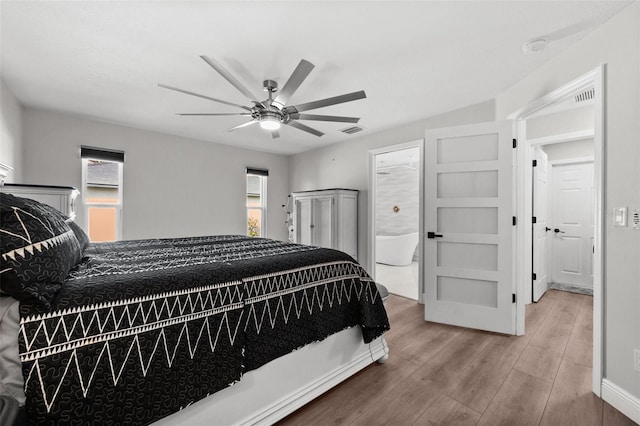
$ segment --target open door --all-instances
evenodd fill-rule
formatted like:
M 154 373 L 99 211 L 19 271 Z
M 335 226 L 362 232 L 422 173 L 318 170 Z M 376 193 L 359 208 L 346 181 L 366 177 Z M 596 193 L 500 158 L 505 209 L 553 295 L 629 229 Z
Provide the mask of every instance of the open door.
M 431 130 L 426 131 L 425 146 L 425 242 L 425 320 L 509 334 L 516 333 L 515 274 L 513 255 L 515 234 L 514 201 L 514 173 L 513 124 L 510 120 Z
M 534 154 L 533 181 L 534 184 L 533 192 L 533 210 L 535 219 L 533 222 L 533 244 L 532 251 L 533 255 L 532 294 L 533 302 L 537 302 L 548 289 L 547 256 L 547 245 L 548 241 L 547 237 L 550 230 L 548 223 L 548 158 L 546 153 L 539 147 L 534 147 Z

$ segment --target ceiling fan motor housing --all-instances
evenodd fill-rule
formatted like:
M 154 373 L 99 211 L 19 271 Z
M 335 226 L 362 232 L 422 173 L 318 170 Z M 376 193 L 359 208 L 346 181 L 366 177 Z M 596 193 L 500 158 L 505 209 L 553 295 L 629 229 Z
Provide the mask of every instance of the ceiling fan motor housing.
M 277 91 L 278 85 L 276 81 L 272 80 L 264 80 L 263 83 L 263 90 L 267 92 L 273 93 Z

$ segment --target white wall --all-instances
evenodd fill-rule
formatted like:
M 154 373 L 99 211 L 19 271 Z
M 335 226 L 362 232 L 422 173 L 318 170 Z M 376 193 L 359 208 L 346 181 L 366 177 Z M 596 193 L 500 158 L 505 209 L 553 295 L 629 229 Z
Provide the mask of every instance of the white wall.
M 24 182 L 34 184 L 71 185 L 81 189 L 81 161 L 79 156 L 80 144 L 125 151 L 123 217 L 123 239 L 133 239 L 221 234 L 246 234 L 246 166 L 269 169 L 267 218 L 268 222 L 268 237 L 286 241 L 287 236 L 282 205 L 286 202 L 288 191 L 288 159 L 284 156 L 236 148 L 120 126 L 48 111 L 27 108 L 24 112 Z M 78 223 L 84 224 L 84 212 L 79 208 Z
M 424 138 L 425 129 L 451 126 L 475 122 L 490 121 L 494 119 L 495 110 L 493 101 L 489 101 L 408 124 L 404 126 L 372 134 L 366 134 L 348 141 L 299 154 L 290 157 L 289 168 L 289 183 L 292 191 L 298 191 L 333 188 L 359 189 L 358 216 L 358 245 L 359 263 L 366 267 L 368 263 L 367 245 L 368 235 L 368 154 L 369 150 Z
M 22 131 L 22 122 L 23 108 L 11 91 L 6 85 L 2 79 L 0 79 L 0 163 L 13 167 L 13 170 L 9 172 L 5 180 L 8 183 L 20 183 L 23 178 L 23 154 Z
M 640 348 L 640 247 L 640 232 L 634 231 L 629 227 L 613 227 L 611 217 L 612 208 L 620 207 L 640 208 L 640 2 L 636 1 L 599 28 L 496 98 L 497 119 L 503 118 L 534 100 L 601 65 L 606 64 L 605 156 L 606 160 L 605 175 L 606 182 L 604 192 L 607 215 L 604 245 L 605 266 L 604 291 L 604 374 L 607 379 L 635 397 L 640 398 L 640 372 L 633 370 L 633 348 Z
M 573 141 L 546 145 L 541 147 L 542 150 L 547 153 L 549 162 L 550 161 L 590 157 L 594 157 L 594 142 L 592 138 Z

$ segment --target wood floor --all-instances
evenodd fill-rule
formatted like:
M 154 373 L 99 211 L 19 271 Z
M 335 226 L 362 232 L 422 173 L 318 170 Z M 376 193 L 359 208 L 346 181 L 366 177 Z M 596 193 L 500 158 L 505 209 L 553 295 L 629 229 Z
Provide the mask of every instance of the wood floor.
M 636 424 L 592 393 L 592 297 L 553 290 L 547 292 L 539 303 L 528 305 L 526 311 L 526 336 L 506 336 L 423 321 L 423 306 L 411 300 L 391 295 L 386 305 L 392 329 L 386 336 L 390 351 L 390 359 L 384 364 L 374 364 L 282 420 L 279 425 L 491 425 L 577 425 L 628 426 Z

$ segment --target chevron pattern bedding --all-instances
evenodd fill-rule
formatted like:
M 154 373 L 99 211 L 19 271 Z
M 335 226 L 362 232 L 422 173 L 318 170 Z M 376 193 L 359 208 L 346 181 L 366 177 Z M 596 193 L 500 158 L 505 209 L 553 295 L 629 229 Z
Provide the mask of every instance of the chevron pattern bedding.
M 364 342 L 370 342 L 390 327 L 375 284 L 360 266 L 343 252 L 264 239 L 230 235 L 207 237 L 134 241 L 92 244 L 85 250 L 83 262 L 72 271 L 47 310 L 38 304 L 21 303 L 20 350 L 27 400 L 27 416 L 29 424 L 149 424 L 242 379 L 242 375 L 300 347 L 350 327 L 361 326 Z

